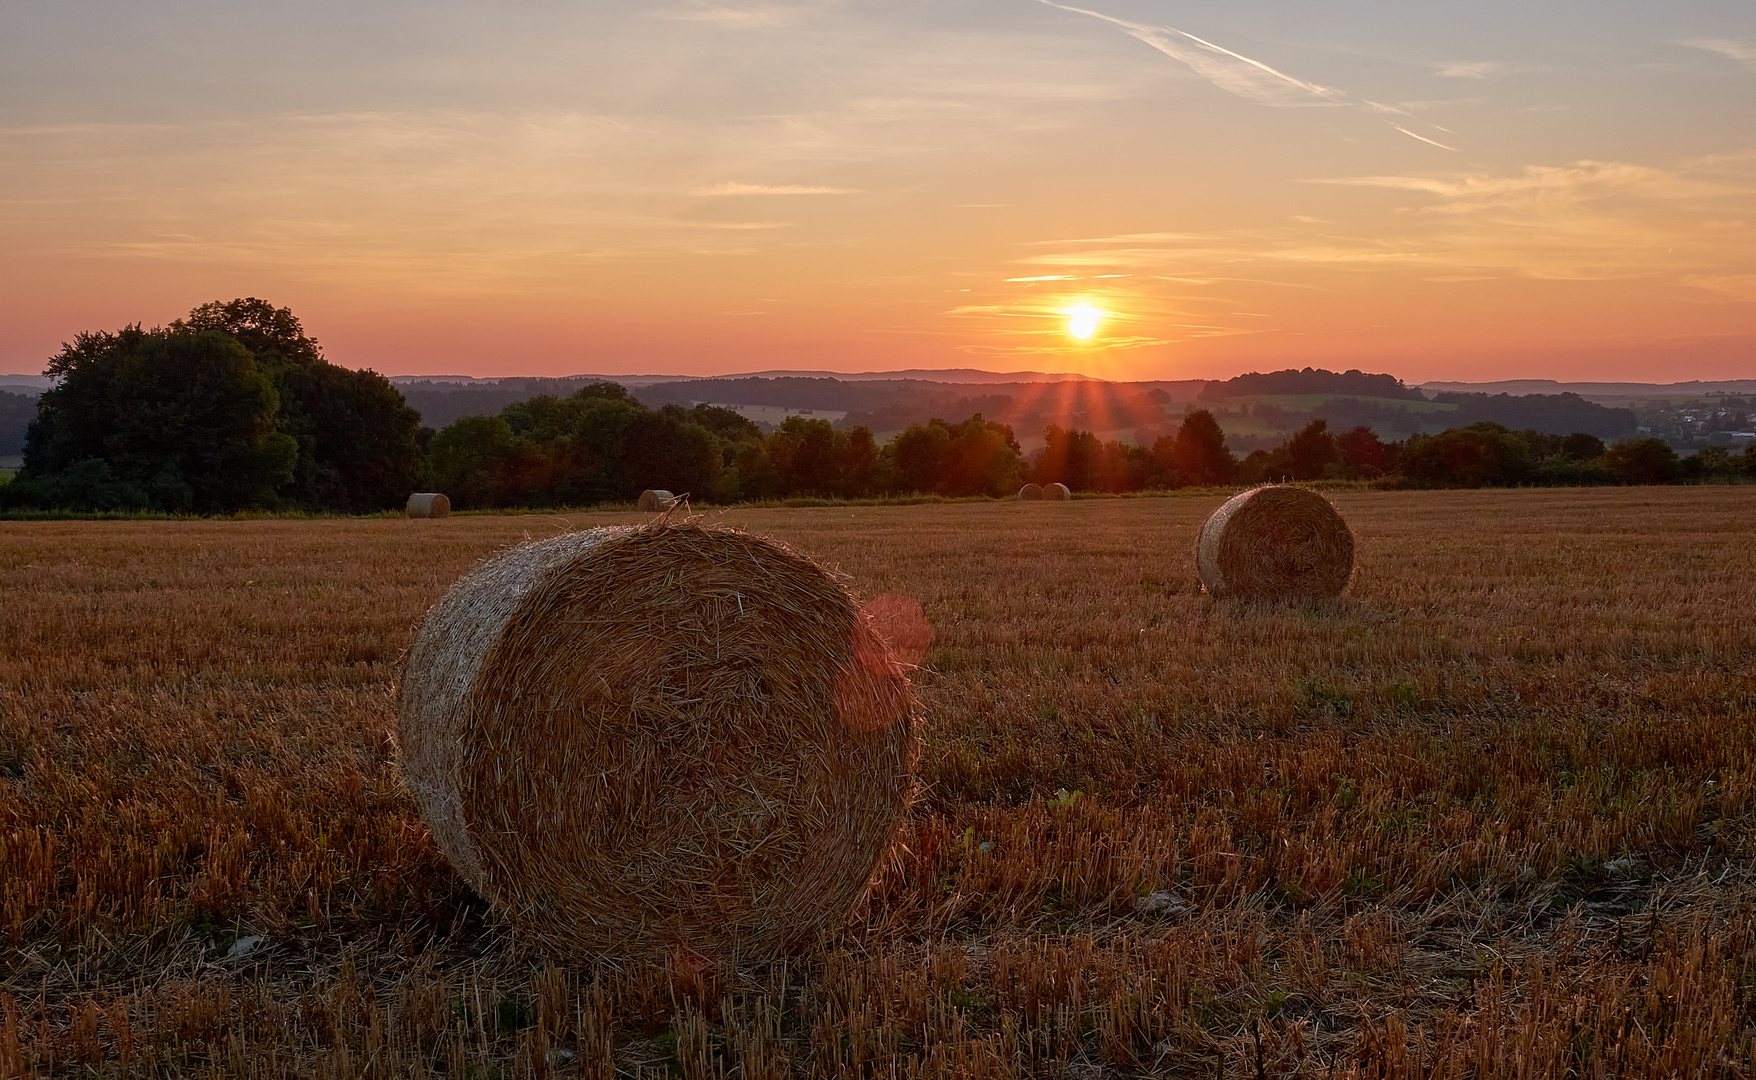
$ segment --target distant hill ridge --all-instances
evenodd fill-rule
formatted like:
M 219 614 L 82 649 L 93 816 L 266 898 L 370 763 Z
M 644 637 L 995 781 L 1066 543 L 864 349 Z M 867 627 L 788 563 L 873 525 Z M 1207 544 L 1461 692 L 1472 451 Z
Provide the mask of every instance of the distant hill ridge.
M 1530 379 L 1478 383 L 1439 381 L 1431 381 L 1420 384 L 1420 389 L 1430 391 L 1519 395 L 1573 393 L 1588 399 L 1603 397 L 1626 398 L 1655 398 L 1730 394 L 1745 395 L 1756 394 L 1756 379 L 1707 381 L 1699 380 L 1664 384 L 1627 382 L 1561 382 L 1554 380 Z
M 1268 373 L 1250 372 L 1222 382 L 1210 382 L 1200 395 L 1203 400 L 1222 400 L 1240 396 L 1323 395 L 1425 401 L 1427 397 L 1418 389 L 1406 386 L 1400 378 L 1387 374 L 1368 374 L 1354 368 L 1341 373 L 1307 367 L 1303 369 L 1289 369 Z

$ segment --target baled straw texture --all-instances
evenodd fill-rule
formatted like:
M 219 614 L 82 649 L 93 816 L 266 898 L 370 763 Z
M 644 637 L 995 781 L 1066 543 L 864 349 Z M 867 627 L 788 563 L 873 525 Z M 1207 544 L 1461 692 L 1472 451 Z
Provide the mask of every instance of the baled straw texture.
M 1217 596 L 1235 596 L 1250 599 L 1297 598 L 1334 598 L 1344 590 L 1353 571 L 1354 541 L 1347 524 L 1324 497 L 1309 490 L 1292 486 L 1260 486 L 1233 497 L 1209 517 L 1199 535 L 1196 547 L 1197 572 L 1208 591 Z
M 583 531 L 510 549 L 461 579 L 430 612 L 410 653 L 400 700 L 403 765 L 439 846 L 464 878 L 513 925 L 562 955 L 620 960 L 687 953 L 716 961 L 782 951 L 847 916 L 893 841 L 914 790 L 915 707 L 903 669 L 845 587 L 809 560 L 773 541 L 685 522 Z
M 1041 497 L 1046 500 L 1055 501 L 1069 501 L 1072 497 L 1070 489 L 1063 483 L 1056 482 L 1043 487 Z
M 677 501 L 676 496 L 671 491 L 660 489 L 649 489 L 642 492 L 637 503 L 637 510 L 644 512 L 657 512 L 671 509 Z
M 1033 483 L 1027 483 L 1021 488 L 1017 494 L 1017 500 L 1039 500 L 1043 498 L 1043 489 L 1040 485 Z
M 410 518 L 443 518 L 448 516 L 451 505 L 447 496 L 437 493 L 416 493 L 411 495 L 406 505 L 406 515 Z

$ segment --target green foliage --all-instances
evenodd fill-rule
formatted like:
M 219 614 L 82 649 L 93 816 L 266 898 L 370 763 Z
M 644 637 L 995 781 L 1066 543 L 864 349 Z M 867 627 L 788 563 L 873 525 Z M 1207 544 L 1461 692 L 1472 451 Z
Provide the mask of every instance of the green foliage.
M 1281 446 L 1270 452 L 1257 451 L 1248 457 L 1240 471 L 1240 478 L 1248 483 L 1275 482 L 1288 480 L 1303 481 L 1341 477 L 1343 469 L 1343 459 L 1335 438 L 1328 431 L 1326 419 L 1315 419 Z
M 279 397 L 278 428 L 297 440 L 299 450 L 292 482 L 280 492 L 282 498 L 300 507 L 359 513 L 399 506 L 421 479 L 420 418 L 385 377 L 371 371 L 355 371 L 325 362 L 317 341 L 306 335 L 298 318 L 289 310 L 256 298 L 240 298 L 226 303 L 212 302 L 200 306 L 172 327 L 222 332 L 242 343 L 273 378 Z
M 1231 483 L 1236 474 L 1238 462 L 1226 444 L 1224 432 L 1210 411 L 1198 408 L 1188 414 L 1174 436 L 1165 436 L 1155 441 L 1151 451 L 1165 486 L 1216 486 Z
M 870 430 L 860 426 L 848 431 L 838 431 L 828 421 L 795 416 L 789 417 L 767 441 L 768 468 L 762 472 L 765 484 L 778 492 L 825 498 L 862 496 L 872 491 L 880 452 Z
M 1430 436 L 1414 435 L 1409 439 L 1401 454 L 1401 470 L 1406 477 L 1419 485 L 1433 487 L 1463 487 L 1508 486 L 1534 480 L 1534 470 L 1527 444 L 1511 431 L 1496 423 L 1482 422 Z
M 1622 484 L 1663 484 L 1675 482 L 1681 474 L 1681 467 L 1677 453 L 1659 438 L 1648 438 L 1618 443 L 1605 452 L 1603 460 L 1610 473 Z
M 367 513 L 400 504 L 419 479 L 423 468 L 418 417 L 383 376 L 329 365 L 289 310 L 249 298 L 205 304 L 165 329 L 80 334 L 49 365 L 60 384 L 43 395 L 25 447 L 25 468 L 4 504 L 104 511 L 228 512 L 265 506 Z
M 1045 445 L 1029 473 L 1030 479 L 1038 484 L 1063 483 L 1072 490 L 1114 492 L 1140 490 L 1149 486 L 1168 486 L 1162 466 L 1151 450 L 1118 442 L 1103 443 L 1091 432 L 1075 430 L 1068 431 L 1052 424 L 1045 430 Z
M 933 493 L 953 497 L 974 495 L 1003 496 L 1016 490 L 1023 482 L 1025 470 L 1019 445 L 1010 426 L 987 421 L 978 413 L 955 425 L 936 418 L 926 425 L 914 425 L 891 440 L 882 453 L 882 486 L 893 492 Z
M 299 450 L 292 483 L 281 494 L 299 506 L 361 513 L 398 506 L 419 483 L 424 464 L 418 439 L 419 417 L 384 376 L 321 362 L 301 367 L 280 367 L 276 372 L 282 406 L 278 420 L 281 430 L 297 439 Z
M 1335 442 L 1344 474 L 1354 478 L 1371 479 L 1388 474 L 1395 469 L 1400 445 L 1395 443 L 1384 443 L 1370 427 L 1358 426 L 1336 437 Z
M 432 483 L 460 507 L 501 507 L 583 505 L 609 501 L 631 501 L 645 488 L 662 488 L 711 500 L 739 493 L 727 483 L 727 471 L 763 474 L 746 452 L 760 437 L 754 426 L 726 410 L 701 406 L 689 411 L 673 403 L 653 412 L 615 384 L 598 382 L 564 399 L 546 395 L 507 406 L 498 417 L 464 417 L 433 436 L 427 452 Z
M 177 328 L 147 332 L 131 325 L 117 334 L 81 333 L 48 367 L 60 384 L 43 394 L 27 441 L 24 470 L 6 493 L 6 503 L 97 510 L 151 509 L 202 513 L 231 511 L 272 501 L 276 488 L 291 479 L 298 443 L 275 428 L 279 399 L 270 377 L 236 339 L 219 331 Z

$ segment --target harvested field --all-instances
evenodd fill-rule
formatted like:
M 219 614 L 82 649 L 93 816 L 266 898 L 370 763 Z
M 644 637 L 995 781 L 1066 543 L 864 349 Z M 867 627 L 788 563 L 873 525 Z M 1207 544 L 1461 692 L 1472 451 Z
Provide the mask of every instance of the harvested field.
M 1077 502 L 1051 516 L 1015 503 L 730 512 L 723 517 L 844 570 L 862 595 L 918 598 L 937 635 L 914 681 L 924 703 L 923 794 L 897 851 L 852 924 L 781 965 L 725 972 L 690 963 L 621 972 L 562 969 L 492 924 L 434 847 L 394 769 L 395 677 L 419 617 L 453 580 L 500 545 L 570 527 L 649 520 L 637 514 L 310 521 L 0 524 L 0 1073 L 200 1075 L 923 1076 L 1748 1076 L 1756 1044 L 1756 489 L 1721 487 L 1337 494 L 1356 539 L 1358 574 L 1343 600 L 1286 608 L 1204 598 L 1188 552 L 1218 497 Z

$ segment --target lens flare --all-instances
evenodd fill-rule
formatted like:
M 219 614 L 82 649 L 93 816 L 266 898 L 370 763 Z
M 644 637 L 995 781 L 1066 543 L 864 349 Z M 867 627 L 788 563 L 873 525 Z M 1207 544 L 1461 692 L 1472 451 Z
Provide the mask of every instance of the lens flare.
M 1086 304 L 1082 303 L 1067 309 L 1067 333 L 1076 339 L 1085 340 L 1091 338 L 1097 331 L 1102 312 Z

